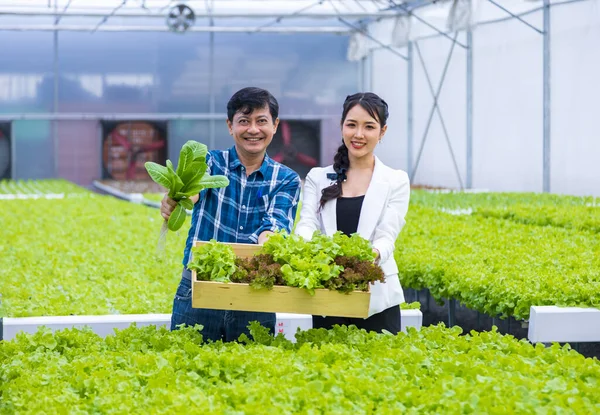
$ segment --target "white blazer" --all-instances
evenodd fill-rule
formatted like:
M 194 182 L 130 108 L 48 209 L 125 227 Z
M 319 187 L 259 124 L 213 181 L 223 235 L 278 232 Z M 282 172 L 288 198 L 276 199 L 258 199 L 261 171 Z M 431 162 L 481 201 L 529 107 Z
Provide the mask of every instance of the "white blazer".
M 388 167 L 375 157 L 374 171 L 362 205 L 357 232 L 362 237 L 370 241 L 373 247 L 380 251 L 380 263 L 385 275 L 385 283 L 376 282 L 371 287 L 371 298 L 369 310 L 369 316 L 404 302 L 404 294 L 398 278 L 398 269 L 394 258 L 395 242 L 405 223 L 405 217 L 408 211 L 410 194 L 410 182 L 406 172 Z M 337 199 L 330 200 L 319 210 L 321 191 L 335 182 L 327 177 L 327 173 L 334 173 L 333 166 L 311 169 L 305 180 L 300 217 L 294 232 L 307 240 L 311 239 L 315 229 L 331 237 L 337 230 L 337 220 L 336 216 Z

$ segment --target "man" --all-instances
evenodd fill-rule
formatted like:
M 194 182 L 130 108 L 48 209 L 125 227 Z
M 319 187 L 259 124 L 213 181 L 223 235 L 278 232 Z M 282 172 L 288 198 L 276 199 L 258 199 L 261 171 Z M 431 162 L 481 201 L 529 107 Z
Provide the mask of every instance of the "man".
M 227 105 L 227 126 L 236 144 L 226 151 L 209 151 L 207 158 L 208 169 L 211 175 L 225 175 L 230 179 L 229 187 L 218 189 L 206 189 L 192 199 L 194 203 L 191 226 L 184 251 L 182 278 L 174 298 L 171 326 L 172 331 L 180 324 L 192 325 L 201 324 L 204 339 L 234 341 L 243 333 L 249 334 L 247 327 L 251 321 L 257 321 L 275 333 L 275 313 L 215 310 L 191 308 L 191 272 L 187 267 L 193 241 L 214 239 L 221 242 L 254 243 L 262 244 L 273 231 L 283 229 L 290 233 L 297 209 L 300 191 L 300 179 L 296 172 L 268 157 L 266 150 L 276 132 L 279 123 L 278 114 L 279 108 L 277 100 L 266 90 L 251 87 L 242 89 L 234 94 Z M 161 203 L 161 215 L 167 220 L 177 203 L 165 195 Z

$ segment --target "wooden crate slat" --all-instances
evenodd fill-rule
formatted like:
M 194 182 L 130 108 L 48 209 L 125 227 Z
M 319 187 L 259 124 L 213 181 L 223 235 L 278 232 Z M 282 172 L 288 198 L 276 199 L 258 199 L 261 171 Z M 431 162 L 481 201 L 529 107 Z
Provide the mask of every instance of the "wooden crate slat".
M 244 258 L 248 258 L 253 256 L 263 245 L 252 244 L 234 243 L 226 243 L 226 245 L 230 246 L 233 250 L 237 257 Z M 193 246 L 197 247 L 202 246 L 209 243 L 205 241 L 195 241 Z
M 248 284 L 230 283 L 221 283 L 210 281 L 196 281 L 193 273 L 192 307 L 227 310 L 288 313 L 367 318 L 370 300 L 370 292 L 354 292 L 346 294 L 326 289 L 316 289 L 314 295 L 309 294 L 306 290 L 294 287 L 274 286 L 272 290 L 258 290 L 251 288 Z

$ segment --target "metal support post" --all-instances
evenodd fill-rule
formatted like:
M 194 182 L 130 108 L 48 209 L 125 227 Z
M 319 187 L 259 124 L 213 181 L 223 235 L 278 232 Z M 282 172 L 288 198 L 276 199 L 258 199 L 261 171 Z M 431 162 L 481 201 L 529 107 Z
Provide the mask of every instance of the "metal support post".
M 214 114 L 216 105 L 215 101 L 214 82 L 215 58 L 215 33 L 211 31 L 209 34 L 209 113 Z M 216 128 L 214 119 L 209 119 L 209 143 L 210 149 L 216 149 Z M 207 0 L 207 7 L 212 15 L 213 7 L 213 2 Z M 211 15 L 209 22 L 209 27 L 214 27 L 214 20 Z
M 407 46 L 407 53 L 408 57 L 407 64 L 407 157 L 407 172 L 412 172 L 413 168 L 413 142 L 414 120 L 414 77 L 413 52 L 413 43 L 409 42 Z
M 55 25 L 56 29 L 53 33 L 53 109 L 53 113 L 57 114 L 59 110 L 59 72 L 58 41 L 58 28 L 57 24 L 60 19 L 58 16 L 55 21 Z M 54 120 L 52 124 L 53 160 L 53 177 L 58 177 L 58 154 L 59 150 L 58 127 L 58 121 Z M 55 0 L 54 5 L 54 10 L 57 14 L 58 1 Z
M 551 53 L 550 49 L 551 45 L 550 30 L 550 0 L 544 0 L 543 19 L 543 192 L 550 192 L 551 188 L 550 180 L 551 168 L 551 92 L 550 88 L 551 76 Z
M 467 98 L 466 118 L 467 122 L 466 131 L 467 135 L 466 158 L 466 188 L 471 189 L 473 186 L 472 180 L 473 138 L 473 53 L 472 30 L 469 28 L 466 33 L 467 39 L 467 47 L 466 52 L 467 56 L 466 64 L 467 78 L 466 82 Z

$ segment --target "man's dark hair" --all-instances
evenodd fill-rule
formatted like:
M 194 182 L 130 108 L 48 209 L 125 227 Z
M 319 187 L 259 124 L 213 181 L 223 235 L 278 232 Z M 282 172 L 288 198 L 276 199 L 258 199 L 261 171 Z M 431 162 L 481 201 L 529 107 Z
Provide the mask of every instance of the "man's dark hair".
M 230 99 L 227 105 L 227 115 L 230 122 L 232 122 L 234 115 L 238 112 L 248 115 L 257 109 L 261 109 L 268 106 L 273 122 L 278 118 L 279 106 L 277 101 L 273 95 L 269 91 L 255 87 L 247 87 L 236 92 Z

